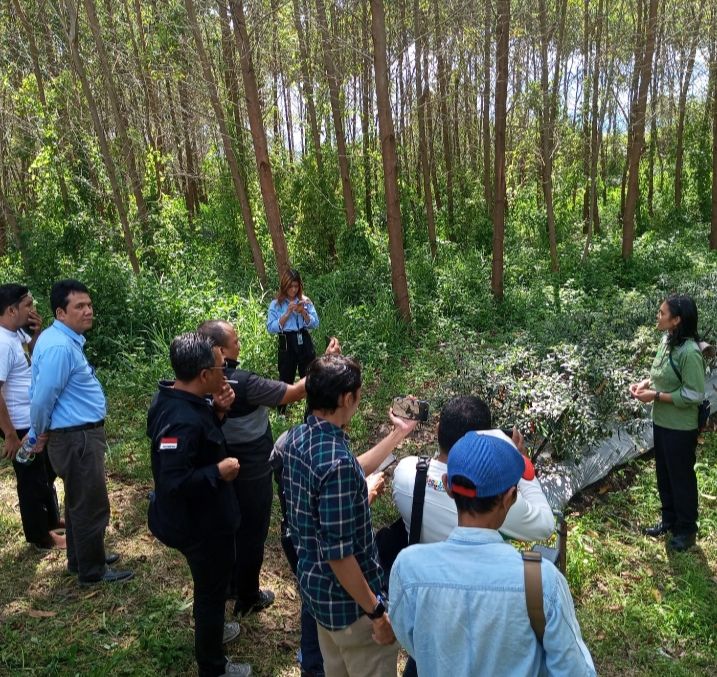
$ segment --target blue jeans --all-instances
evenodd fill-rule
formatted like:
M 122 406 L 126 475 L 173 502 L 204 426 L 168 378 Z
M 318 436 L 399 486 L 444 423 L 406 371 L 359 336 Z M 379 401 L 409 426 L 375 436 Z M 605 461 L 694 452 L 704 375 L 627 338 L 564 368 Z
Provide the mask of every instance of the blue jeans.
M 303 672 L 307 672 L 315 677 L 319 677 L 324 675 L 323 659 L 319 645 L 317 625 L 315 620 L 304 604 L 302 602 L 301 612 L 300 664 Z

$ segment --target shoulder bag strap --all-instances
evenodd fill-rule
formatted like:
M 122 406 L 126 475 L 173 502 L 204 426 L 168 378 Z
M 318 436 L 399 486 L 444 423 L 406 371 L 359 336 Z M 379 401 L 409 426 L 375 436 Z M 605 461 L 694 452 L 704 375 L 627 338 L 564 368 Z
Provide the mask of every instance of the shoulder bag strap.
M 682 384 L 682 378 L 681 373 L 677 368 L 673 360 L 672 356 L 672 352 L 671 349 L 668 353 L 668 355 L 669 361 L 672 368 L 675 373 Z
M 422 525 L 427 474 L 430 461 L 428 456 L 423 456 L 418 459 L 416 466 L 416 473 L 414 485 L 408 545 L 417 544 L 420 540 L 420 536 Z
M 541 565 L 542 556 L 539 552 L 529 551 L 523 551 L 522 555 L 524 566 L 525 595 L 528 614 L 531 626 L 540 644 L 542 644 L 546 623 L 543 604 Z

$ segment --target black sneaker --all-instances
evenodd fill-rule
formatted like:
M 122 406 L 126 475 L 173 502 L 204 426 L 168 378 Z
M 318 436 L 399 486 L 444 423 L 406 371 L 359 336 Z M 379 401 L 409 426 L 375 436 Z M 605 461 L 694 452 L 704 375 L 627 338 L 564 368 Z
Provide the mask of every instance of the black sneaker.
M 647 536 L 654 538 L 658 538 L 662 536 L 671 531 L 671 525 L 667 524 L 663 522 L 659 522 L 652 526 L 642 529 L 642 533 Z
M 103 575 L 98 579 L 87 580 L 79 579 L 79 584 L 82 586 L 92 585 L 100 583 L 106 583 L 126 581 L 130 580 L 134 577 L 134 573 L 129 570 L 116 570 L 109 568 L 107 568 Z
M 686 534 L 682 534 L 676 534 L 668 541 L 668 549 L 678 552 L 683 552 L 688 550 L 696 544 L 696 533 Z
M 252 613 L 261 611 L 267 608 L 273 604 L 275 599 L 275 594 L 270 590 L 260 590 L 257 599 L 253 602 L 246 604 L 237 599 L 234 610 L 234 615 L 241 617 L 249 616 Z
M 115 563 L 120 559 L 120 555 L 117 553 L 108 553 L 105 557 L 105 562 L 107 566 L 111 565 Z M 67 569 L 67 573 L 71 575 L 75 575 L 75 577 L 79 573 L 77 569 L 72 568 L 68 565 Z

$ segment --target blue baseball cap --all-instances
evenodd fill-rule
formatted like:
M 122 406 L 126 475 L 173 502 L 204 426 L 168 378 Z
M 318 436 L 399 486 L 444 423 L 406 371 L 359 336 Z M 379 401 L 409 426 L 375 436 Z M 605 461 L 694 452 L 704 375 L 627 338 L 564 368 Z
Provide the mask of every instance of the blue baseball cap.
M 531 479 L 535 476 L 533 466 L 527 457 L 523 456 L 507 438 L 471 431 L 465 435 L 451 448 L 448 456 L 447 471 L 449 488 L 455 493 L 469 497 L 491 497 L 501 494 L 511 487 L 517 485 L 520 478 Z M 475 485 L 475 489 L 452 485 L 455 476 L 464 477 Z

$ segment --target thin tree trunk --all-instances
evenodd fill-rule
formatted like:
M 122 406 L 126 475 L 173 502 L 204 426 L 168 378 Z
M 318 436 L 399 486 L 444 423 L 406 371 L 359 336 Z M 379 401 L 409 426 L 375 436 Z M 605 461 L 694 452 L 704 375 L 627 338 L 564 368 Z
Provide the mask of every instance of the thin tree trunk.
M 229 166 L 235 193 L 240 205 L 246 233 L 256 272 L 262 285 L 267 287 L 267 278 L 261 249 L 256 235 L 253 217 L 246 188 L 239 166 L 227 125 L 223 108 L 219 98 L 217 84 L 214 79 L 210 62 L 204 46 L 194 6 L 193 0 L 184 0 L 189 26 L 193 36 L 210 100 L 217 122 L 225 155 Z
M 425 211 L 428 231 L 428 238 L 432 257 L 435 258 L 437 253 L 436 233 L 431 184 L 430 169 L 426 136 L 426 95 L 423 83 L 422 72 L 423 74 L 422 56 L 424 47 L 423 43 L 421 13 L 418 0 L 414 0 L 413 8 L 414 14 L 415 56 L 415 69 L 417 100 L 419 151 Z
M 711 102 L 712 108 L 712 189 L 711 212 L 711 227 L 709 243 L 710 249 L 714 250 L 717 249 L 717 11 L 713 7 L 712 12 L 712 41 L 710 71 L 710 78 L 712 82 L 711 94 L 712 98 Z
M 77 8 L 73 0 L 65 0 L 68 22 L 65 28 L 71 60 L 75 71 L 79 77 L 84 95 L 88 105 L 103 159 L 110 183 L 114 202 L 118 213 L 123 233 L 126 250 L 134 273 L 139 274 L 140 268 L 134 245 L 133 237 L 130 226 L 126 207 L 104 129 L 101 122 L 94 97 L 84 67 L 84 63 L 79 50 Z
M 322 36 L 324 64 L 328 82 L 330 103 L 335 132 L 339 166 L 345 212 L 348 226 L 353 228 L 356 218 L 354 201 L 350 178 L 350 172 L 343 123 L 343 114 L 340 97 L 339 86 L 339 79 L 332 47 L 333 41 L 329 30 L 324 0 L 316 0 L 318 20 Z
M 323 162 L 320 135 L 311 79 L 309 48 L 304 26 L 301 20 L 298 0 L 292 0 L 293 12 L 295 29 L 297 33 L 298 41 L 303 94 L 308 115 L 311 137 L 319 176 L 323 176 Z
M 701 0 L 691 39 L 690 49 L 683 81 L 680 84 L 680 88 L 678 108 L 678 118 L 676 140 L 674 191 L 675 207 L 678 211 L 682 209 L 683 186 L 684 140 L 684 131 L 686 108 L 686 102 L 694 66 L 704 5 L 704 0 Z
M 258 88 L 255 75 L 243 6 L 243 0 L 229 0 L 233 20 L 234 34 L 241 65 L 249 122 L 251 129 L 261 190 L 267 222 L 272 241 L 279 277 L 289 266 L 289 259 L 271 167 L 262 115 Z
M 505 148 L 507 108 L 507 90 L 509 71 L 510 0 L 496 0 L 497 17 L 496 28 L 496 75 L 495 98 L 495 203 L 493 213 L 492 272 L 491 281 L 491 289 L 495 299 L 499 301 L 503 301 L 504 253 L 504 242 L 506 203 Z
M 405 266 L 398 180 L 398 162 L 396 152 L 396 142 L 391 111 L 389 92 L 384 5 L 382 0 L 371 0 L 372 33 L 376 90 L 379 124 L 384 174 L 384 187 L 385 191 L 392 287 L 395 305 L 404 322 L 411 322 L 411 314 Z
M 630 149 L 628 156 L 629 172 L 623 219 L 622 257 L 626 260 L 632 256 L 635 225 L 635 217 L 639 187 L 639 166 L 644 144 L 645 117 L 647 94 L 651 78 L 652 60 L 654 51 L 658 4 L 658 0 L 649 0 L 649 15 L 646 23 L 645 46 L 640 68 L 640 79 L 634 117 L 634 132 Z
M 494 207 L 491 174 L 491 144 L 490 121 L 490 96 L 492 87 L 491 68 L 491 50 L 492 0 L 485 0 L 484 8 L 483 55 L 483 85 L 482 108 L 483 146 L 483 189 L 487 212 L 492 215 Z
M 370 20 L 368 4 L 362 3 L 362 50 L 363 54 L 362 63 L 361 123 L 362 131 L 362 156 L 363 161 L 365 217 L 367 223 L 370 227 L 373 221 L 372 206 L 372 185 L 370 151 L 370 116 L 371 79 L 370 42 Z
M 439 0 L 432 0 L 434 16 L 439 104 L 439 110 L 441 121 L 441 130 L 446 178 L 447 221 L 449 233 L 451 233 L 454 225 L 453 167 L 453 161 L 450 134 L 450 124 L 448 108 L 448 71 L 446 64 Z
M 128 134 L 126 122 L 120 103 L 119 95 L 114 83 L 109 58 L 105 48 L 94 0 L 82 0 L 88 16 L 88 21 L 93 37 L 105 83 L 108 96 L 115 121 L 116 129 L 129 178 L 130 188 L 135 200 L 138 218 L 142 227 L 145 238 L 148 242 L 150 237 L 147 208 L 142 191 L 142 181 L 138 172 L 135 156 Z

